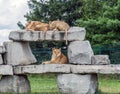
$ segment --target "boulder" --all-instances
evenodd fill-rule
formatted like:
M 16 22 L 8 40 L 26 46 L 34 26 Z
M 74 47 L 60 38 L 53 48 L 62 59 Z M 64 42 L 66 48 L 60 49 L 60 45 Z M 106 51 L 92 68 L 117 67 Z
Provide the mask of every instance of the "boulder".
M 98 87 L 98 79 L 96 74 L 88 74 L 84 75 L 76 74 L 61 74 L 57 76 L 58 87 L 60 92 L 64 94 L 95 94 L 96 91 Z
M 23 93 L 29 93 L 30 91 L 30 84 L 28 79 L 27 76 L 23 75 L 18 75 L 20 76 L 14 75 L 12 76 L 2 76 L 1 80 L 0 81 L 0 93 L 3 93 L 1 94 L 6 93 L 16 93 L 14 94 Z
M 72 41 L 68 47 L 68 53 L 69 63 L 74 64 L 91 64 L 91 58 L 93 55 L 93 51 L 89 42 L 90 41 L 74 41 L 73 43 Z
M 45 35 L 45 39 L 44 36 L 44 32 L 42 31 L 38 31 L 32 32 L 24 30 L 20 30 L 16 31 L 12 31 L 9 36 L 9 39 L 15 41 L 42 41 L 44 39 L 50 41 L 65 41 L 66 39 L 65 32 L 63 31 L 54 31 L 56 32 L 52 31 L 47 31 Z M 71 27 L 68 31 L 68 41 L 80 40 L 84 40 L 86 33 L 86 32 L 85 28 L 79 27 Z
M 29 48 L 29 43 L 27 42 L 5 42 L 4 45 L 7 51 L 4 56 L 5 63 L 7 64 L 14 65 L 26 65 L 31 64 L 36 62 L 36 60 L 34 56 L 31 51 L 30 46 Z
M 92 56 L 92 64 L 97 65 L 105 65 L 110 64 L 110 60 L 108 55 L 96 55 Z

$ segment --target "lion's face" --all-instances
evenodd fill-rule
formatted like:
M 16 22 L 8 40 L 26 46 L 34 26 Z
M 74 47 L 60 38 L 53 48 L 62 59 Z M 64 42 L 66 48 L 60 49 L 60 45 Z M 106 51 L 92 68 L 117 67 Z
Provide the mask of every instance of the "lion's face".
M 55 57 L 59 57 L 61 54 L 61 48 L 57 49 L 56 48 L 52 48 L 52 55 Z

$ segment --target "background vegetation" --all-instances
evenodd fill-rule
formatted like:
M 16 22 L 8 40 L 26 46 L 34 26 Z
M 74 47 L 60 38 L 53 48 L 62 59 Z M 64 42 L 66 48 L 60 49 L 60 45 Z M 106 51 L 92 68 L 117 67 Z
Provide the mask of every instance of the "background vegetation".
M 69 24 L 71 26 L 76 26 L 85 27 L 87 32 L 86 39 L 90 41 L 95 54 L 106 54 L 110 55 L 111 62 L 116 64 L 120 62 L 120 0 L 48 0 L 29 0 L 28 4 L 30 11 L 23 17 L 27 18 L 27 21 L 37 20 L 43 22 L 47 22 L 58 19 L 63 20 Z M 39 92 L 39 94 L 46 91 L 46 94 L 57 94 L 53 92 L 58 92 L 58 90 L 55 76 L 43 76 L 45 75 L 39 76 L 34 76 L 30 75 L 29 78 L 31 82 L 32 90 L 32 92 Z M 120 79 L 118 75 L 114 75 L 108 76 L 100 75 L 99 78 L 99 92 L 96 94 L 120 94 L 120 88 L 119 90 L 120 84 Z M 31 46 L 34 53 L 38 60 L 39 59 L 44 58 L 41 56 L 44 56 L 46 60 L 47 55 L 49 55 L 48 58 L 49 59 L 51 54 L 50 49 L 51 51 L 51 47 L 55 46 L 56 47 L 63 47 L 64 45 L 60 43 L 56 43 L 52 42 L 51 44 L 48 44 L 48 42 L 44 42 L 42 45 L 38 43 L 31 43 Z M 25 28 L 21 22 L 18 22 L 18 26 L 22 29 Z M 48 50 L 44 50 L 39 48 L 48 48 Z M 37 61 L 41 62 L 40 60 Z M 53 46 L 48 46 L 51 45 Z
M 57 20 L 58 19 L 66 21 L 70 26 L 81 26 L 86 28 L 87 34 L 86 39 L 90 41 L 92 45 L 111 44 L 120 42 L 120 11 L 119 13 L 120 7 L 120 0 L 31 0 L 27 2 L 30 10 L 24 17 L 27 18 L 27 21 L 36 20 L 44 22 L 48 22 L 53 20 Z M 21 22 L 18 22 L 18 25 L 22 28 L 24 27 Z

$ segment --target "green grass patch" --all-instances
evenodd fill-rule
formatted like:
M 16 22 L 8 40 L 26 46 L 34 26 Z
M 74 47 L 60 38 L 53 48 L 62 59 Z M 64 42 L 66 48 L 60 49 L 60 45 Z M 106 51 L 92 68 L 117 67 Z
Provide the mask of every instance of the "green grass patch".
M 49 75 L 47 74 L 44 74 L 40 75 L 30 75 L 28 76 L 31 84 L 31 94 L 37 94 L 35 93 L 40 94 L 60 94 L 57 85 L 56 76 L 53 74 Z M 120 94 L 120 81 L 119 77 L 114 77 L 114 74 L 113 76 L 99 75 L 99 89 L 97 93 L 95 94 Z
M 47 94 L 60 94 L 58 89 L 57 85 L 56 81 L 57 83 L 56 79 L 56 76 L 54 75 L 49 75 L 43 74 L 41 75 L 34 75 L 36 76 L 33 75 L 29 76 L 29 78 L 31 85 L 31 90 L 32 92 L 30 93 L 38 93 L 41 94 L 39 93 L 44 94 L 42 93 Z

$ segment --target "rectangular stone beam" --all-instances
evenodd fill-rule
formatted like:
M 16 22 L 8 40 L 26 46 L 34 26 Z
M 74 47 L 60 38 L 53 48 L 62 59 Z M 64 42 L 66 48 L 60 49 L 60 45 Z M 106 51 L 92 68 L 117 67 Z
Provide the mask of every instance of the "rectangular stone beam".
M 44 40 L 55 41 L 64 41 L 66 40 L 66 36 L 64 31 L 47 31 L 45 35 L 45 38 L 44 36 L 44 32 L 40 31 L 32 31 L 34 32 L 23 30 L 17 30 L 19 31 L 14 31 L 10 33 L 9 38 L 10 40 L 17 41 L 40 41 Z M 86 32 L 85 28 L 77 27 L 71 27 L 68 31 L 68 41 L 80 40 L 84 40 L 85 38 Z
M 18 66 L 14 67 L 14 73 L 17 74 L 27 74 L 25 73 L 30 74 L 34 74 L 49 73 L 73 73 L 88 74 L 92 74 L 96 73 L 103 74 L 120 74 L 120 64 L 114 65 L 110 64 L 112 65 L 79 65 L 63 64 L 48 64 L 44 65 L 40 64 L 42 65 L 32 65 L 22 66 Z
M 93 73 L 106 74 L 120 74 L 120 64 L 118 65 L 119 64 L 114 65 L 110 64 L 111 65 L 77 65 L 71 66 L 71 69 L 72 73 Z
M 52 64 L 46 65 L 40 64 L 42 65 L 32 65 L 22 66 L 18 66 L 14 67 L 14 73 L 17 74 L 27 74 L 25 73 L 30 74 L 35 74 L 48 73 L 70 73 L 70 65 L 64 64 Z
M 0 65 L 0 75 L 13 75 L 13 67 L 10 65 Z

